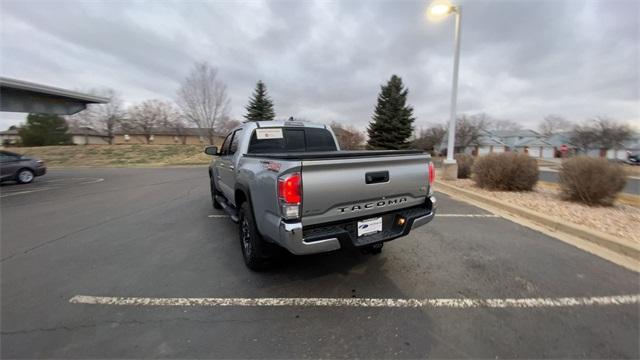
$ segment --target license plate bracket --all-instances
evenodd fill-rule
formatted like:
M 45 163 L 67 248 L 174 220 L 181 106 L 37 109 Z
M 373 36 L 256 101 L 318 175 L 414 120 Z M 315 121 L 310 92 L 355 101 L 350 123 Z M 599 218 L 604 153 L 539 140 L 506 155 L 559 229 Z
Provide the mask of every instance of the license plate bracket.
M 357 222 L 357 237 L 369 235 L 382 231 L 382 217 L 373 218 L 362 220 Z

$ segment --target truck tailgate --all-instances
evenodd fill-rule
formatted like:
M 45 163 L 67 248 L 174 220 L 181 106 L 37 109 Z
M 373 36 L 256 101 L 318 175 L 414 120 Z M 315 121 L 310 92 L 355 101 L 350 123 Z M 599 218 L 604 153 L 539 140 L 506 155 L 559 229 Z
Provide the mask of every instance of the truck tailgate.
M 385 212 L 417 205 L 423 203 L 428 193 L 428 168 L 429 156 L 425 154 L 364 157 L 311 160 L 302 160 L 302 190 L 303 196 L 302 220 L 303 226 L 345 220 L 352 218 L 371 216 Z

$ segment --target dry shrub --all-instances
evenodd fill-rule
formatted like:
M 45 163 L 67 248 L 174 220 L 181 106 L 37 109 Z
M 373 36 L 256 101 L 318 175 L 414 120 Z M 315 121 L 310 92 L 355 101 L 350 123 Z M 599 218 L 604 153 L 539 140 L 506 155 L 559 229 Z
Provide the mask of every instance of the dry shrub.
M 619 165 L 602 158 L 593 158 L 585 156 L 579 156 L 563 161 L 559 175 L 561 192 L 562 196 L 567 200 L 581 202 L 590 205 L 612 205 L 616 196 L 624 187 L 626 183 L 626 176 L 623 168 Z
M 466 179 L 471 177 L 471 173 L 472 167 L 474 163 L 475 158 L 473 156 L 465 154 L 456 154 L 455 157 L 457 164 L 458 170 L 457 174 L 457 178 L 462 179 Z
M 525 154 L 521 154 L 510 152 L 505 153 L 491 154 L 480 157 L 476 160 L 472 168 L 473 178 L 476 183 L 479 187 L 491 190 L 518 191 L 528 191 L 532 190 L 538 180 L 538 168 L 536 160 Z

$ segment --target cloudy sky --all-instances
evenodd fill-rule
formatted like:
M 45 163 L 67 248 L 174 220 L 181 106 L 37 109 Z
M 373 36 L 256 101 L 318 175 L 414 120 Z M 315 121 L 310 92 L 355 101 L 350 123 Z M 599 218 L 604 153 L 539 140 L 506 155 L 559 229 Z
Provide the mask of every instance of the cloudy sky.
M 298 117 L 325 122 L 340 121 L 364 129 L 370 118 L 380 86 L 393 74 L 400 75 L 410 90 L 408 102 L 414 106 L 417 128 L 448 119 L 453 47 L 453 18 L 435 24 L 425 18 L 426 1 L 187 1 L 66 1 L 1 0 L 0 5 L 0 75 L 71 89 L 114 88 L 130 104 L 151 98 L 174 99 L 179 85 L 195 61 L 207 61 L 219 69 L 219 77 L 227 83 L 231 99 L 231 115 L 241 119 L 248 96 L 259 78 L 265 82 L 274 101 L 278 118 Z M 459 100 L 459 112 L 470 113 L 484 112 L 495 118 L 512 120 L 533 128 L 545 114 L 558 114 L 575 121 L 602 114 L 640 127 L 640 1 L 530 1 L 460 0 L 463 10 Z M 23 120 L 23 115 L 7 113 L 0 115 L 0 129 Z

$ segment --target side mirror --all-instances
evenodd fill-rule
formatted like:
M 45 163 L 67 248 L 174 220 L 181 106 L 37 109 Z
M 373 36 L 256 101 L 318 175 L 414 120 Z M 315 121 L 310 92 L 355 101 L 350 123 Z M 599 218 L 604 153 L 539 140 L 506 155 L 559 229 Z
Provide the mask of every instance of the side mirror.
M 207 146 L 204 150 L 205 154 L 214 156 L 217 155 L 218 155 L 218 150 L 217 146 Z

